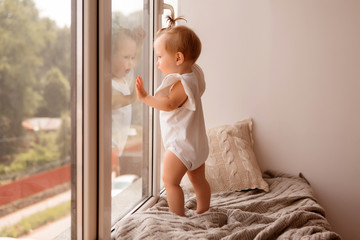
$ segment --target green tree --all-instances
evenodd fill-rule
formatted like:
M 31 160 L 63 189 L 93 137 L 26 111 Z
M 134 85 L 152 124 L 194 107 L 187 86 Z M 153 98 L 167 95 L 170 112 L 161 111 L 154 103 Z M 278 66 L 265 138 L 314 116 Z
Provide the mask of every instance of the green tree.
M 60 70 L 66 79 L 70 79 L 70 72 L 71 42 L 71 33 L 68 27 L 59 28 L 56 23 L 48 18 L 44 18 L 40 20 L 45 30 L 44 35 L 46 35 L 45 39 L 46 39 L 44 48 L 42 50 L 39 54 L 43 57 L 43 65 L 38 69 L 37 76 L 40 79 L 46 74 L 49 69 L 56 67 Z
M 7 150 L 0 152 L 2 157 L 15 151 L 21 142 L 20 140 L 23 133 L 22 121 L 28 117 L 33 116 L 41 101 L 41 97 L 34 87 L 38 84 L 36 76 L 36 70 L 42 63 L 42 57 L 38 54 L 44 47 L 45 37 L 43 37 L 45 32 L 44 27 L 39 18 L 38 12 L 32 0 L 0 0 L 0 99 L 0 119 L 9 122 L 6 124 L 1 124 L 3 127 L 1 135 L 1 139 L 6 141 L 10 138 L 19 140 L 10 142 L 12 147 L 8 148 L 0 142 L 1 149 L 6 148 Z M 5 145 L 9 146 L 9 142 Z
M 37 113 L 43 113 L 44 108 L 48 109 L 52 101 L 48 94 L 56 83 L 55 82 L 64 82 L 64 77 L 68 84 L 60 84 L 62 91 L 66 88 L 69 92 L 70 60 L 70 48 L 71 44 L 70 35 L 70 30 L 68 27 L 60 28 L 53 21 L 48 18 L 41 18 L 33 0 L 0 0 L 0 122 L 0 163 L 7 154 L 15 153 L 21 143 L 23 132 L 22 123 L 24 119 L 36 116 L 41 116 Z M 60 116 L 65 107 L 69 107 L 69 97 L 62 93 L 56 93 L 57 97 L 62 96 L 60 104 L 52 104 L 61 112 L 55 113 L 55 109 L 51 112 L 49 116 Z M 60 69 L 62 73 L 56 73 L 58 79 L 47 84 L 45 79 L 49 79 L 48 73 L 54 67 Z M 15 140 L 7 141 L 10 139 L 19 139 Z M 44 87 L 48 88 L 46 91 Z
M 33 1 L 29 0 L 0 0 L 0 80 L 0 118 L 4 117 L 10 120 L 10 131 L 17 136 L 21 135 L 22 129 L 21 124 L 24 117 L 31 116 L 35 111 L 41 97 L 33 90 L 33 86 L 36 82 L 34 68 L 41 64 L 41 57 L 37 56 L 40 48 L 41 50 L 43 43 L 41 36 L 41 27 L 35 23 L 39 22 L 38 12 L 34 5 Z
M 69 111 L 70 93 L 70 86 L 68 81 L 64 77 L 61 72 L 58 68 L 54 67 L 54 68 L 50 69 L 45 76 L 42 81 L 43 86 L 42 87 L 42 94 L 43 100 L 41 106 L 38 110 L 37 116 L 46 117 L 60 117 L 62 113 Z
M 69 114 L 63 114 L 62 117 L 61 126 L 57 134 L 56 142 L 58 147 L 58 151 L 60 156 L 61 161 L 62 160 L 68 157 L 70 157 L 71 151 L 71 123 L 70 121 Z
M 58 67 L 69 82 L 70 84 L 71 74 L 71 63 L 70 65 L 71 59 L 71 32 L 69 27 L 65 27 L 57 30 L 57 36 L 53 49 L 53 56 L 55 56 L 55 58 L 54 65 Z
M 13 143 L 12 139 L 14 139 L 14 135 L 11 135 L 11 133 L 10 128 L 11 130 L 10 120 L 5 116 L 1 116 L 0 114 L 0 153 L 2 153 L 3 158 L 0 158 L 0 163 L 2 162 L 6 162 L 6 160 L 7 160 L 5 156 L 15 151 L 16 147 L 17 146 L 11 143 Z
M 15 159 L 10 165 L 6 165 L 0 164 L 0 180 L 5 178 L 5 180 L 9 177 L 13 178 L 12 174 L 20 174 L 20 176 L 25 173 L 30 171 L 39 170 L 41 167 L 43 171 L 54 166 L 45 166 L 50 163 L 55 163 L 59 158 L 59 148 L 56 142 L 56 133 L 47 133 L 40 131 L 37 136 L 38 140 L 37 143 L 32 143 L 30 148 L 25 152 L 16 155 Z
M 57 152 L 51 151 L 47 146 L 43 146 L 39 144 L 33 146 L 29 151 L 19 154 L 10 166 L 11 173 L 12 172 L 20 172 L 41 166 L 45 165 L 44 164 L 56 161 L 58 158 Z

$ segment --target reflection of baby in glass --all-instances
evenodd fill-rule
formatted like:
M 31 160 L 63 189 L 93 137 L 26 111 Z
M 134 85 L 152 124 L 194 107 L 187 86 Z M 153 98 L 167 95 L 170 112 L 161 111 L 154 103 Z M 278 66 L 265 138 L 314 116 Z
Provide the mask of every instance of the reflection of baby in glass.
M 123 152 L 127 139 L 130 127 L 132 110 L 131 104 L 136 100 L 136 91 L 134 91 L 134 87 L 133 74 L 129 74 L 136 65 L 139 57 L 140 49 L 140 42 L 137 43 L 136 32 L 140 32 L 137 30 L 132 31 L 121 27 L 120 28 L 113 30 L 112 41 L 112 144 L 113 154 L 112 161 L 113 171 L 117 175 L 119 175 L 119 162 L 118 158 Z

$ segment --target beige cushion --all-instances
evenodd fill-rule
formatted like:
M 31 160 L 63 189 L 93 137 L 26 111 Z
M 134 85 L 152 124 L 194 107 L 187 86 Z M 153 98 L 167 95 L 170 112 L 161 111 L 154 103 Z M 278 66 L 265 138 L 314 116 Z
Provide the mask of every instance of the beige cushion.
M 210 152 L 206 164 L 206 177 L 210 185 L 212 193 L 231 191 L 237 190 L 260 189 L 265 191 L 269 191 L 269 185 L 263 180 L 261 171 L 257 162 L 253 149 L 254 142 L 252 136 L 252 119 L 247 119 L 242 121 L 209 129 L 207 131 L 209 142 Z M 192 184 L 185 174 L 182 182 L 189 191 L 193 192 Z

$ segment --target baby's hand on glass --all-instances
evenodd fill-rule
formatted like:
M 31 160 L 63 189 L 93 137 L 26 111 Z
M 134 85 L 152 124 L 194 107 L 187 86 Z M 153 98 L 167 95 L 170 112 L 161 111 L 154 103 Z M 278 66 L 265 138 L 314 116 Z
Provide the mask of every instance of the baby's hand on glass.
M 143 80 L 139 75 L 136 80 L 136 89 L 139 100 L 141 100 L 142 101 L 148 94 L 145 89 L 144 86 Z

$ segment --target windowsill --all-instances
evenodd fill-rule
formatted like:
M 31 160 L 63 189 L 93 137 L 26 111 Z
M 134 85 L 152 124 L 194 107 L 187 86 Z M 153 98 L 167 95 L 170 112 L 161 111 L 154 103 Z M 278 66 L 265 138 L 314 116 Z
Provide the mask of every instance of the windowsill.
M 112 198 L 111 209 L 111 226 L 112 226 L 134 208 L 139 203 L 138 200 L 142 201 L 143 200 L 142 193 L 142 178 L 139 178 L 133 183 L 128 187 L 118 194 Z M 134 202 L 134 198 L 135 199 L 137 200 L 134 205 L 129 205 L 129 203 Z
M 141 206 L 138 208 L 134 208 L 134 211 L 129 213 L 128 215 L 124 216 L 124 218 L 125 218 L 130 215 L 136 212 L 140 212 L 144 211 L 149 208 L 153 206 L 157 202 L 159 198 L 153 196 L 143 202 L 139 204 Z M 116 240 L 116 234 L 114 230 L 114 228 L 112 228 L 111 237 L 112 240 Z
M 112 198 L 112 207 L 111 226 L 113 226 L 119 221 L 124 218 L 136 212 L 146 211 L 145 210 L 151 207 L 158 201 L 158 197 L 143 198 L 142 200 L 135 205 L 129 207 L 129 203 L 135 199 L 142 199 L 141 193 L 139 190 L 142 186 L 142 180 L 141 178 L 137 180 L 130 186 L 122 192 Z M 115 232 L 112 227 L 111 239 L 115 239 Z
M 145 210 L 151 207 L 158 201 L 158 197 L 142 198 L 142 191 L 138 189 L 142 189 L 142 180 L 143 179 L 139 178 L 132 184 L 122 192 L 112 198 L 112 204 L 111 227 L 117 222 L 126 217 L 136 212 L 146 211 Z M 71 239 L 71 228 L 69 228 L 55 238 L 56 240 Z M 141 201 L 138 201 L 135 205 L 129 206 L 129 202 L 134 201 L 134 199 L 141 199 Z M 115 239 L 115 232 L 111 232 L 111 239 Z

